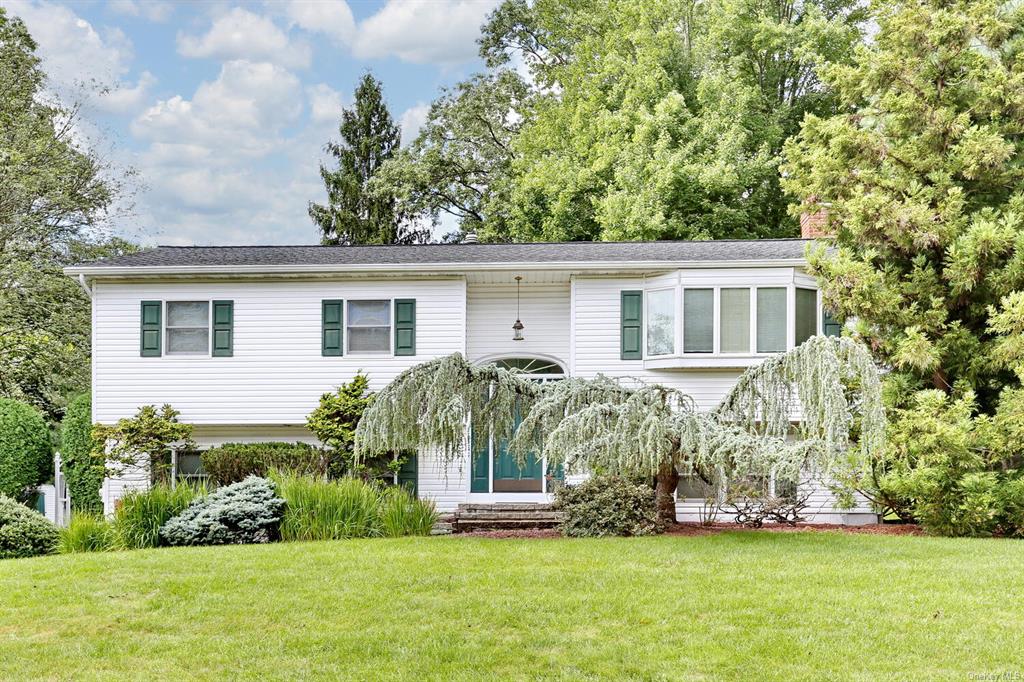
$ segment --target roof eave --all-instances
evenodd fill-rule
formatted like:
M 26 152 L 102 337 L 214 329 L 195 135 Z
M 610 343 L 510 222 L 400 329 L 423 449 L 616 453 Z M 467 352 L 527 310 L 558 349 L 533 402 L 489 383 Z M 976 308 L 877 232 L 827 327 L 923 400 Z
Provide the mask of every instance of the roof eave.
M 256 275 L 362 273 L 413 273 L 425 271 L 459 273 L 473 271 L 550 270 L 582 272 L 591 271 L 625 271 L 677 269 L 681 268 L 702 269 L 749 267 L 790 267 L 807 265 L 806 258 L 796 258 L 718 261 L 602 261 L 440 263 L 380 264 L 348 264 L 326 265 L 322 264 L 173 266 L 100 266 L 80 265 L 64 267 L 63 273 L 73 277 L 146 277 L 196 275 Z

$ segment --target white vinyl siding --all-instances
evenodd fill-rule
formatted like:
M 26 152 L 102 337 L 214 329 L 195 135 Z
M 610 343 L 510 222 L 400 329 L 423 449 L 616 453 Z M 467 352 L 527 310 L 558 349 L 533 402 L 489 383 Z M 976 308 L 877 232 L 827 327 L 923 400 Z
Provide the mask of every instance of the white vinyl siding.
M 380 390 L 402 371 L 418 363 L 455 352 L 465 352 L 465 282 L 459 277 L 374 280 L 260 281 L 207 281 L 135 283 L 96 282 L 93 287 L 94 343 L 93 348 L 94 420 L 108 424 L 135 414 L 141 405 L 168 403 L 182 412 L 181 421 L 199 425 L 228 424 L 303 424 L 322 393 L 335 390 L 362 369 L 369 378 L 371 390 Z M 391 353 L 324 358 L 321 347 L 321 316 L 323 299 L 386 300 L 406 297 L 417 298 L 417 356 L 394 357 Z M 204 355 L 166 355 L 162 357 L 139 357 L 139 312 L 141 300 L 234 300 L 233 356 L 230 362 Z

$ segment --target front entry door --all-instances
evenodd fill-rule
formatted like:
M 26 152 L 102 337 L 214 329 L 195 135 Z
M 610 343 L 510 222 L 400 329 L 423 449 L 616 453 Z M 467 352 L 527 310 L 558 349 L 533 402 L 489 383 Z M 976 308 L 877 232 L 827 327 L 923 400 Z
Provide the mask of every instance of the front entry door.
M 524 467 L 520 467 L 516 459 L 508 451 L 507 442 L 501 441 L 496 444 L 494 453 L 493 470 L 493 492 L 543 492 L 543 469 L 541 460 L 532 453 L 525 458 Z

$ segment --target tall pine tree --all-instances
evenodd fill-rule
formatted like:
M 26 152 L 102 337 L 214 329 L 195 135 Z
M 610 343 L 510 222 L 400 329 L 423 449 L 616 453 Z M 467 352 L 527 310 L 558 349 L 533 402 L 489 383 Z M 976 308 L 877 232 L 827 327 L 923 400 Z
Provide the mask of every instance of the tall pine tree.
M 371 190 L 369 183 L 383 163 L 394 156 L 400 145 L 400 131 L 393 119 L 384 100 L 381 83 L 367 73 L 356 88 L 354 106 L 343 110 L 339 130 L 341 142 L 328 142 L 326 149 L 337 161 L 337 169 L 331 169 L 321 164 L 320 172 L 326 186 L 328 201 L 326 205 L 310 202 L 308 211 L 311 218 L 321 231 L 323 244 L 330 245 L 378 244 L 411 243 L 424 240 L 423 232 L 405 228 L 396 210 L 395 196 L 390 193 Z

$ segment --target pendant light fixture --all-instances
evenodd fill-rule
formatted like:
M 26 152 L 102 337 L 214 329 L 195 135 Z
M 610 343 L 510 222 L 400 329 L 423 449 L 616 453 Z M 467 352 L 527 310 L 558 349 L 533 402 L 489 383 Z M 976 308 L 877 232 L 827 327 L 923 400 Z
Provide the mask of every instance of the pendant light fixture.
M 516 276 L 515 278 L 517 286 L 517 318 L 512 327 L 514 332 L 513 341 L 524 341 L 523 331 L 524 327 L 520 319 L 520 285 L 522 278 L 521 276 Z

